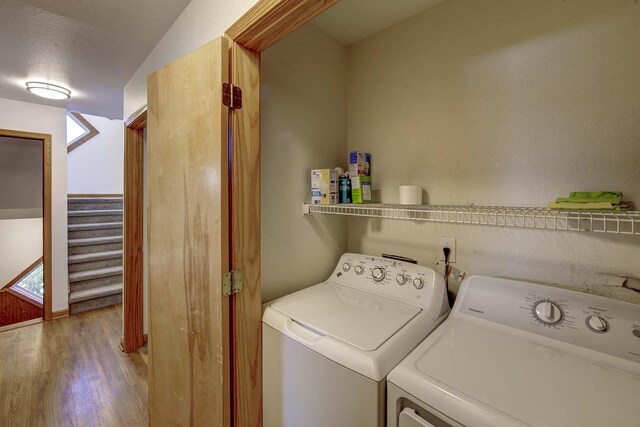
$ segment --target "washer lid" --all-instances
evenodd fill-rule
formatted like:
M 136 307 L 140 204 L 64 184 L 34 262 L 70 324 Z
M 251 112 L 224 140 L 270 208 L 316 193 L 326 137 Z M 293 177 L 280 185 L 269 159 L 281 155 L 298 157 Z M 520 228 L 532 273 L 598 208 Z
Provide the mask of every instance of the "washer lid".
M 365 351 L 372 351 L 378 348 L 412 319 L 422 310 L 417 307 L 398 302 L 366 292 L 361 291 L 337 284 L 326 282 L 300 291 L 276 301 L 271 307 L 295 321 L 321 333 L 342 341 L 348 344 Z

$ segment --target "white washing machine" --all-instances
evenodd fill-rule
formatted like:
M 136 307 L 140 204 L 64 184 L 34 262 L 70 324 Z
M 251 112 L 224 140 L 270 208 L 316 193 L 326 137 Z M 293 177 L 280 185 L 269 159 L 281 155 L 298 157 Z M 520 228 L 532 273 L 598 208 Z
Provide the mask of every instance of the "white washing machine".
M 398 363 L 445 318 L 449 311 L 443 277 L 433 270 L 413 264 L 384 258 L 347 253 L 342 256 L 336 268 L 327 281 L 284 297 L 270 304 L 263 316 L 263 408 L 265 427 L 376 427 L 385 425 L 385 379 L 389 371 Z
M 569 290 L 516 281 L 476 276 L 464 281 L 449 318 L 388 375 L 388 427 L 465 426 L 469 427 L 520 426 L 569 427 L 640 426 L 640 306 Z

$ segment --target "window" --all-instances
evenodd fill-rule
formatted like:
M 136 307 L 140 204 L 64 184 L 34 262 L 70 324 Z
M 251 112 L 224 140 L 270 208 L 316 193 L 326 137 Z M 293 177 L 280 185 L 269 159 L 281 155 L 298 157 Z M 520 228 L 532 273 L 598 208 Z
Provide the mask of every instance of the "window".
M 67 116 L 67 145 L 69 145 L 75 141 L 88 134 L 89 130 L 80 122 L 73 116 L 68 113 Z
M 26 274 L 16 283 L 12 285 L 10 289 L 20 293 L 36 301 L 41 303 L 43 302 L 44 288 L 44 275 L 43 262 L 42 261 Z
M 75 112 L 67 112 L 67 151 L 70 152 L 99 134 L 99 131 L 83 116 L 79 113 Z

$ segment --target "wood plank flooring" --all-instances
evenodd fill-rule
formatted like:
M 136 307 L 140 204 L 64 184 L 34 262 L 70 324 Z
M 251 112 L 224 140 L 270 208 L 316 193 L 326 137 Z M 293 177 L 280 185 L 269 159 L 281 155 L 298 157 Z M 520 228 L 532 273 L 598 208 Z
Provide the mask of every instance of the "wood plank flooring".
M 0 426 L 65 426 L 148 426 L 147 395 L 147 366 L 145 358 L 138 352 L 127 354 L 120 351 L 119 344 L 122 333 L 122 307 L 117 305 L 51 321 L 0 332 Z

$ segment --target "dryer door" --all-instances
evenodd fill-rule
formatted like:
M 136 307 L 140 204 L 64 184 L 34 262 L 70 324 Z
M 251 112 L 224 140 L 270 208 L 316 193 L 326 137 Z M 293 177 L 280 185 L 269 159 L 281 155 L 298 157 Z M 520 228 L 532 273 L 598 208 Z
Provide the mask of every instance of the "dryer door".
M 411 408 L 404 408 L 400 414 L 399 419 L 399 427 L 435 427 L 435 426 L 422 418 Z

